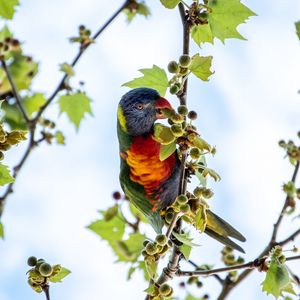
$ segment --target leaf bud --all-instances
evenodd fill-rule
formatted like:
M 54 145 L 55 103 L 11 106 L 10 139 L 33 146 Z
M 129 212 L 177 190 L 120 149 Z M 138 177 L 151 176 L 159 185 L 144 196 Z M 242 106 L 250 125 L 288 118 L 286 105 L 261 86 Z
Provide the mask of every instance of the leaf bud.
M 157 235 L 155 240 L 158 245 L 162 246 L 166 245 L 168 240 L 166 235 L 160 234 L 158 235 Z
M 179 71 L 179 67 L 177 62 L 175 61 L 170 61 L 167 67 L 169 72 L 172 73 L 177 73 Z
M 194 147 L 190 149 L 190 155 L 192 159 L 196 159 L 195 160 L 200 158 L 201 154 L 201 152 L 199 148 L 195 147 Z
M 183 56 L 182 54 L 179 58 L 179 62 L 180 66 L 185 67 L 185 68 L 189 66 L 191 61 L 191 57 L 189 55 L 185 54 Z
M 276 256 L 280 256 L 282 253 L 282 247 L 278 245 L 274 247 L 273 251 L 273 255 Z
M 278 261 L 282 264 L 284 264 L 286 260 L 286 257 L 282 254 L 278 257 Z
M 188 113 L 188 109 L 186 105 L 182 105 L 178 106 L 177 110 L 180 115 L 186 116 Z
M 37 258 L 34 256 L 30 256 L 27 260 L 27 264 L 32 267 L 34 267 L 37 263 Z
M 155 244 L 151 242 L 147 244 L 145 248 L 145 249 L 148 254 L 148 255 L 152 255 L 156 254 L 158 249 L 157 248 Z
M 197 113 L 194 111 L 189 111 L 188 115 L 187 115 L 189 119 L 194 120 L 198 119 L 197 118 Z

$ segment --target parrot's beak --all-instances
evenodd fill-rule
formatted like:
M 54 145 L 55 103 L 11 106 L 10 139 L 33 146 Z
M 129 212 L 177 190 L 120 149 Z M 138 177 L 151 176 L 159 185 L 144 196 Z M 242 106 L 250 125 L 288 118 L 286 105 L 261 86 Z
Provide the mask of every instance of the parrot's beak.
M 174 111 L 174 110 L 171 105 L 165 98 L 161 97 L 157 99 L 155 103 L 156 114 L 156 118 L 159 119 L 164 119 L 169 117 Z

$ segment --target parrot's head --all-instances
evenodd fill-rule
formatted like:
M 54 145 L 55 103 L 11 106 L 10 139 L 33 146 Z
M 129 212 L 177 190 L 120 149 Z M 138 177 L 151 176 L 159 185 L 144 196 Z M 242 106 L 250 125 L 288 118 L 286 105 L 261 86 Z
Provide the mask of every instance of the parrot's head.
M 129 135 L 136 136 L 145 134 L 150 132 L 156 120 L 166 118 L 165 114 L 166 110 L 173 111 L 172 107 L 168 101 L 159 95 L 159 94 L 156 90 L 148 88 L 136 88 L 126 93 L 121 99 L 119 104 L 118 113 L 118 120 L 123 130 L 125 130 Z

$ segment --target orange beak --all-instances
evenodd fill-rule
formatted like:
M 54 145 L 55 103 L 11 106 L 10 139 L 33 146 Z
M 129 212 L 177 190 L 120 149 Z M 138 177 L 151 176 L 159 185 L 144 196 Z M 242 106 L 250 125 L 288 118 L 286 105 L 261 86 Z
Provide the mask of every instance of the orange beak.
M 170 114 L 170 113 L 174 112 L 174 110 L 169 102 L 165 98 L 161 97 L 157 99 L 155 104 L 156 114 L 156 118 L 159 119 L 163 119 L 167 118 Z

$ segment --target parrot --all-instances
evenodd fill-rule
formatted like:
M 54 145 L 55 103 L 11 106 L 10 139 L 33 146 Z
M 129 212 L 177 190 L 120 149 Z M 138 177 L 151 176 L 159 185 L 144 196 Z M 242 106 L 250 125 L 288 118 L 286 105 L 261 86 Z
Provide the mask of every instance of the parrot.
M 119 178 L 121 187 L 125 194 L 134 206 L 145 215 L 149 222 L 157 233 L 161 233 L 164 223 L 161 215 L 162 211 L 173 203 L 178 195 L 179 190 L 180 172 L 180 167 L 181 163 L 177 151 L 161 162 L 159 155 L 161 144 L 154 138 L 154 125 L 157 120 L 166 118 L 165 110 L 174 111 L 170 103 L 155 90 L 150 88 L 143 87 L 133 89 L 122 96 L 117 109 L 117 132 L 119 144 L 120 166 L 120 174 Z M 234 238 L 242 242 L 246 241 L 245 237 L 228 223 L 208 209 L 207 212 L 207 224 L 204 232 L 225 245 L 244 253 L 243 249 L 228 237 Z

